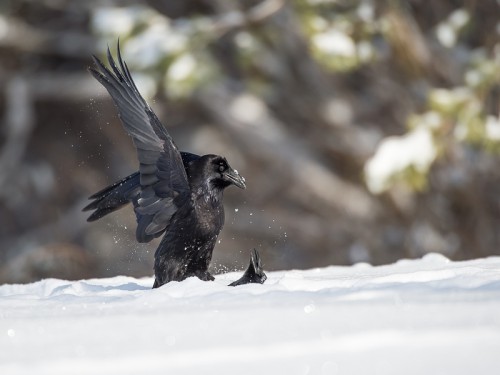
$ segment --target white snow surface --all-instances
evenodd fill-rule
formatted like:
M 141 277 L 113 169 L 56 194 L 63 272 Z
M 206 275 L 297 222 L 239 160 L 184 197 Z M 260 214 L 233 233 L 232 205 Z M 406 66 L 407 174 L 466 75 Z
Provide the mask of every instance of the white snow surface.
M 174 282 L 152 291 L 152 278 L 138 279 L 124 276 L 76 281 L 49 279 L 26 285 L 0 285 L 0 374 L 254 374 L 498 374 L 500 370 L 500 256 L 455 263 L 440 255 L 430 254 L 418 260 L 403 260 L 390 265 L 374 267 L 363 263 L 350 267 L 331 267 L 301 271 L 269 272 L 265 285 L 225 286 L 242 274 L 230 273 L 218 276 L 215 282 L 203 282 L 195 278 Z

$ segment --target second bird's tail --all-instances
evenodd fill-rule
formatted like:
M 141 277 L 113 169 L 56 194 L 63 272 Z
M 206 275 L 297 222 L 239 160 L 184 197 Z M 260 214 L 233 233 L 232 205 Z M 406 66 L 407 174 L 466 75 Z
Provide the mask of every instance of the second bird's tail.
M 89 211 L 94 210 L 87 220 L 89 222 L 97 220 L 108 214 L 117 210 L 137 199 L 140 192 L 140 177 L 139 172 L 136 172 L 88 197 L 93 201 L 82 210 L 85 211 Z

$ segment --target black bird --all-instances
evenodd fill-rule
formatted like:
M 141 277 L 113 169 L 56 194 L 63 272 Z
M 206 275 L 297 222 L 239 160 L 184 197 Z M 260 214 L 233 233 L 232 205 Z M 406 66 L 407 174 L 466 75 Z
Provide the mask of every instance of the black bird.
M 208 270 L 214 247 L 224 223 L 223 190 L 229 186 L 234 185 L 242 189 L 246 188 L 245 180 L 236 170 L 232 169 L 224 157 L 212 154 L 201 156 L 185 152 L 179 152 L 170 135 L 138 91 L 126 64 L 122 59 L 118 42 L 117 52 L 118 62 L 117 66 L 108 47 L 107 56 L 111 71 L 97 57 L 93 56 L 96 68 L 88 68 L 93 76 L 107 89 L 118 109 L 119 116 L 126 131 L 133 139 L 139 162 L 139 171 L 132 174 L 91 196 L 92 202 L 83 210 L 95 210 L 87 220 L 94 221 L 130 203 L 134 206 L 137 222 L 136 238 L 138 242 L 145 243 L 164 235 L 155 253 L 155 279 L 153 289 L 171 281 L 180 281 L 193 275 L 203 280 L 215 280 Z M 264 283 L 266 277 L 261 267 L 258 253 L 254 249 L 249 267 L 242 278 L 230 285 L 237 285 L 252 282 Z

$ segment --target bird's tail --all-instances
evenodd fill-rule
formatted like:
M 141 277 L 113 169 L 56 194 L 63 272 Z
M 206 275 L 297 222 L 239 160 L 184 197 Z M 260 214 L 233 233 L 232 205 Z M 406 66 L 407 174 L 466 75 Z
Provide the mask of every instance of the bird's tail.
M 89 197 L 93 201 L 82 210 L 87 211 L 95 210 L 86 221 L 91 222 L 97 220 L 110 213 L 115 211 L 132 202 L 137 198 L 140 192 L 140 176 L 138 171 L 96 193 Z

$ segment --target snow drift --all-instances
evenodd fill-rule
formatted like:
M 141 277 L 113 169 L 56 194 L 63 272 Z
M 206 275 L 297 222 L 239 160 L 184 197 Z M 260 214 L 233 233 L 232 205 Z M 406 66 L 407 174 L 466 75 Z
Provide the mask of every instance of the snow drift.
M 124 277 L 75 281 L 49 279 L 26 285 L 0 285 L 0 374 L 275 374 L 497 374 L 500 368 L 500 256 L 463 262 L 453 262 L 440 255 L 430 254 L 419 260 L 403 260 L 391 265 L 374 267 L 364 264 L 347 267 L 331 267 L 301 271 L 269 272 L 266 285 L 251 284 L 233 288 L 225 285 L 239 277 L 239 273 L 220 274 L 214 283 L 191 278 L 179 283 L 173 282 L 152 291 L 152 278 L 139 279 Z

